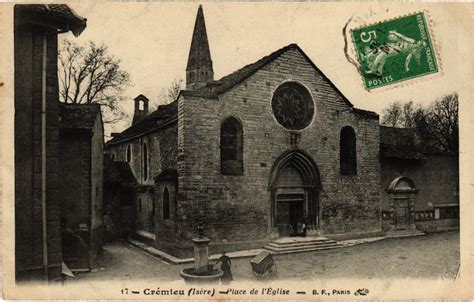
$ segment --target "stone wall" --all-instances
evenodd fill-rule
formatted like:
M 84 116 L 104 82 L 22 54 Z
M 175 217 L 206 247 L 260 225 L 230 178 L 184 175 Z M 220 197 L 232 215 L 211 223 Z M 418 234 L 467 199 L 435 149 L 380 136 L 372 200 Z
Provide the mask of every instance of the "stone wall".
M 320 230 L 322 234 L 374 232 L 381 230 L 380 209 L 380 165 L 378 160 L 379 140 L 378 119 L 355 114 L 326 78 L 313 68 L 297 49 L 291 49 L 215 100 L 192 97 L 180 98 L 178 108 L 178 167 L 179 183 L 177 207 L 177 238 L 183 244 L 189 244 L 198 223 L 205 222 L 207 235 L 213 240 L 212 244 L 227 246 L 239 242 L 248 247 L 254 243 L 259 246 L 262 241 L 269 240 L 271 229 L 271 200 L 268 182 L 271 168 L 278 156 L 290 149 L 290 132 L 278 124 L 272 114 L 271 104 L 272 94 L 279 85 L 287 81 L 297 81 L 309 90 L 315 103 L 315 115 L 311 125 L 299 132 L 301 136 L 298 148 L 310 155 L 318 167 L 321 178 L 320 207 Z M 220 174 L 219 157 L 219 135 L 220 123 L 231 115 L 242 121 L 244 142 L 244 173 L 240 176 Z M 346 125 L 353 127 L 357 136 L 357 154 L 358 176 L 344 176 L 339 174 L 339 132 Z
M 154 234 L 154 228 L 155 224 L 154 221 L 153 208 L 154 196 L 153 187 L 143 187 L 137 190 L 135 201 L 136 224 L 137 230 L 143 230 Z
M 91 234 L 92 238 L 91 243 L 91 249 L 93 260 L 95 258 L 98 251 L 102 245 L 104 228 L 103 221 L 104 212 L 103 207 L 103 179 L 104 161 L 103 157 L 104 151 L 104 138 L 102 121 L 99 114 L 97 116 L 94 125 L 91 141 L 91 184 L 91 201 L 92 215 L 90 225 L 91 223 Z
M 103 200 L 106 205 L 104 217 L 104 242 L 127 238 L 135 228 L 135 222 L 134 194 L 133 189 L 123 186 L 119 183 L 104 183 L 104 193 Z
M 402 175 L 411 179 L 414 183 L 418 191 L 415 196 L 414 207 L 417 228 L 424 231 L 432 231 L 450 229 L 459 227 L 459 219 L 445 218 L 441 217 L 441 219 L 435 215 L 435 210 L 443 207 L 459 205 L 459 160 L 458 155 L 440 154 L 424 154 L 422 158 L 418 160 L 386 159 L 381 159 L 381 199 L 382 211 L 386 212 L 390 211 L 388 195 L 385 191 L 391 182 L 397 177 Z
M 90 230 L 91 192 L 91 141 L 90 132 L 85 132 L 69 131 L 61 129 L 60 143 L 61 151 L 60 157 L 61 161 L 61 187 L 60 191 L 61 205 L 61 217 L 65 220 L 66 226 L 75 232 Z M 69 172 L 74 170 L 74 174 Z
M 41 111 L 42 97 L 42 70 L 43 36 L 47 34 L 46 99 L 46 199 L 48 265 L 51 278 L 59 277 L 61 269 L 61 239 L 59 185 L 59 139 L 58 120 L 59 114 L 57 68 L 57 31 L 40 27 L 41 26 L 29 27 L 21 21 L 17 14 L 21 7 L 15 6 L 15 36 L 14 40 L 15 80 L 15 230 L 15 258 L 17 278 L 33 273 L 36 269 L 41 275 L 43 264 L 42 191 Z
M 393 179 L 399 176 L 405 176 L 413 180 L 418 191 L 416 196 L 415 207 L 415 211 L 427 210 L 438 204 L 444 204 L 459 203 L 459 160 L 457 155 L 429 154 L 425 154 L 422 159 L 415 161 L 384 159 L 381 162 L 382 171 L 381 176 L 381 189 L 382 193 L 381 197 L 383 210 L 389 210 L 387 193 L 385 191 Z
M 156 244 L 161 249 L 166 251 L 172 253 L 175 248 L 179 248 L 175 246 L 176 242 L 176 202 L 176 191 L 177 189 L 176 180 L 170 179 L 157 181 L 155 188 L 155 195 L 156 209 L 155 216 Z M 163 200 L 165 187 L 168 191 L 169 195 L 169 218 L 165 220 L 164 213 L 164 205 Z
M 127 162 L 126 154 L 127 146 L 131 145 L 132 155 L 130 166 L 139 184 L 153 186 L 154 182 L 153 177 L 160 173 L 167 168 L 176 169 L 177 163 L 177 124 L 173 124 L 168 127 L 152 132 L 137 138 L 110 146 L 107 149 L 107 153 L 115 155 L 115 161 Z M 143 170 L 143 154 L 142 147 L 145 142 L 148 148 L 149 164 L 149 177 L 145 181 Z

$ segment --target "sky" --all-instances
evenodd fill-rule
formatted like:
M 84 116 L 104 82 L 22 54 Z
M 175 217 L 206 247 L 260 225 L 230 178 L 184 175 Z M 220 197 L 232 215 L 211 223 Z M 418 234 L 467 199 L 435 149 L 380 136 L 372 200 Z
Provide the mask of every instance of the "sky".
M 393 101 L 413 101 L 427 104 L 447 93 L 468 91 L 470 83 L 465 80 L 472 67 L 470 63 L 470 38 L 463 34 L 470 31 L 469 14 L 464 13 L 470 6 L 441 4 L 419 4 L 345 3 L 218 3 L 204 2 L 203 6 L 215 77 L 218 79 L 291 43 L 297 43 L 309 57 L 356 107 L 381 113 L 383 108 Z M 130 116 L 133 112 L 133 98 L 142 93 L 152 100 L 156 100 L 161 90 L 177 78 L 185 79 L 185 69 L 197 10 L 199 3 L 156 3 L 151 2 L 94 3 L 73 2 L 69 5 L 80 15 L 87 18 L 87 29 L 76 39 L 71 33 L 62 35 L 60 39 L 70 39 L 80 43 L 91 40 L 97 43 L 104 42 L 109 48 L 110 53 L 122 60 L 122 68 L 130 73 L 133 85 L 124 92 L 129 101 L 122 106 Z M 406 82 L 396 87 L 380 88 L 369 92 L 364 89 L 361 78 L 356 69 L 346 58 L 344 51 L 345 40 L 341 30 L 350 19 L 348 29 L 405 15 L 422 10 L 430 21 L 430 34 L 434 40 L 441 72 L 433 75 Z M 125 120 L 114 127 L 114 131 L 120 131 L 129 125 L 130 120 Z M 352 42 L 348 40 L 351 51 Z

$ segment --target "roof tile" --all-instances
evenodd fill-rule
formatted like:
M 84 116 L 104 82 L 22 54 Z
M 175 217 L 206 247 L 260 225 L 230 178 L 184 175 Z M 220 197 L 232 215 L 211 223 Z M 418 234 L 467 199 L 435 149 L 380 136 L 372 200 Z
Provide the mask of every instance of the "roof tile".
M 108 146 L 119 143 L 125 141 L 142 134 L 162 127 L 177 118 L 177 100 L 171 103 L 166 105 L 160 105 L 157 110 L 149 114 L 149 115 L 138 121 L 133 125 L 117 135 L 107 143 Z
M 97 116 L 101 114 L 100 105 L 96 104 L 72 104 L 60 103 L 60 128 L 67 129 L 93 129 L 94 127 Z

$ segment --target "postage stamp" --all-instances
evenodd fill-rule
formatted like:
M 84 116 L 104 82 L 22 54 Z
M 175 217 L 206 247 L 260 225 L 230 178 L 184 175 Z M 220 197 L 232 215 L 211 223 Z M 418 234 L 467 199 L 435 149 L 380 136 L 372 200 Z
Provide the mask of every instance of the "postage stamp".
M 439 68 L 432 40 L 424 13 L 418 12 L 413 14 L 359 28 L 352 30 L 352 37 L 359 62 L 361 74 L 364 82 L 365 88 L 369 90 L 438 72 Z

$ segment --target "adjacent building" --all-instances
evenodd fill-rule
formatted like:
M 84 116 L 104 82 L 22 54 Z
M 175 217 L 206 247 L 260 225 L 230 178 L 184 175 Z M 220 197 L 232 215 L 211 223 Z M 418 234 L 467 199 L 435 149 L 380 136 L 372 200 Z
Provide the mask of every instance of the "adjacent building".
M 86 28 L 86 19 L 79 16 L 67 5 L 45 4 L 37 5 L 15 5 L 14 45 L 15 65 L 15 266 L 17 280 L 23 280 L 43 278 L 52 280 L 61 278 L 62 265 L 64 261 L 71 268 L 91 269 L 98 250 L 102 244 L 103 206 L 103 128 L 100 107 L 95 105 L 60 104 L 59 99 L 57 56 L 58 52 L 58 33 L 71 31 L 77 36 Z
M 58 90 L 57 65 L 57 43 L 58 33 L 71 31 L 78 36 L 86 26 L 86 19 L 75 14 L 67 5 L 47 4 L 36 5 L 15 5 L 14 16 L 15 118 L 15 232 L 15 266 L 17 279 L 42 278 L 55 278 L 60 276 L 62 259 L 61 242 L 61 205 L 60 188 L 61 172 L 59 130 L 59 118 L 60 112 Z
M 59 192 L 61 203 L 61 209 L 62 231 L 64 236 L 71 237 L 66 245 L 63 239 L 62 247 L 63 259 L 70 269 L 90 269 L 94 266 L 94 262 L 103 240 L 103 181 L 103 154 L 104 134 L 100 106 L 96 104 L 68 104 L 60 103 L 59 141 L 60 153 L 59 152 L 61 182 Z M 83 244 L 84 252 L 76 246 Z

